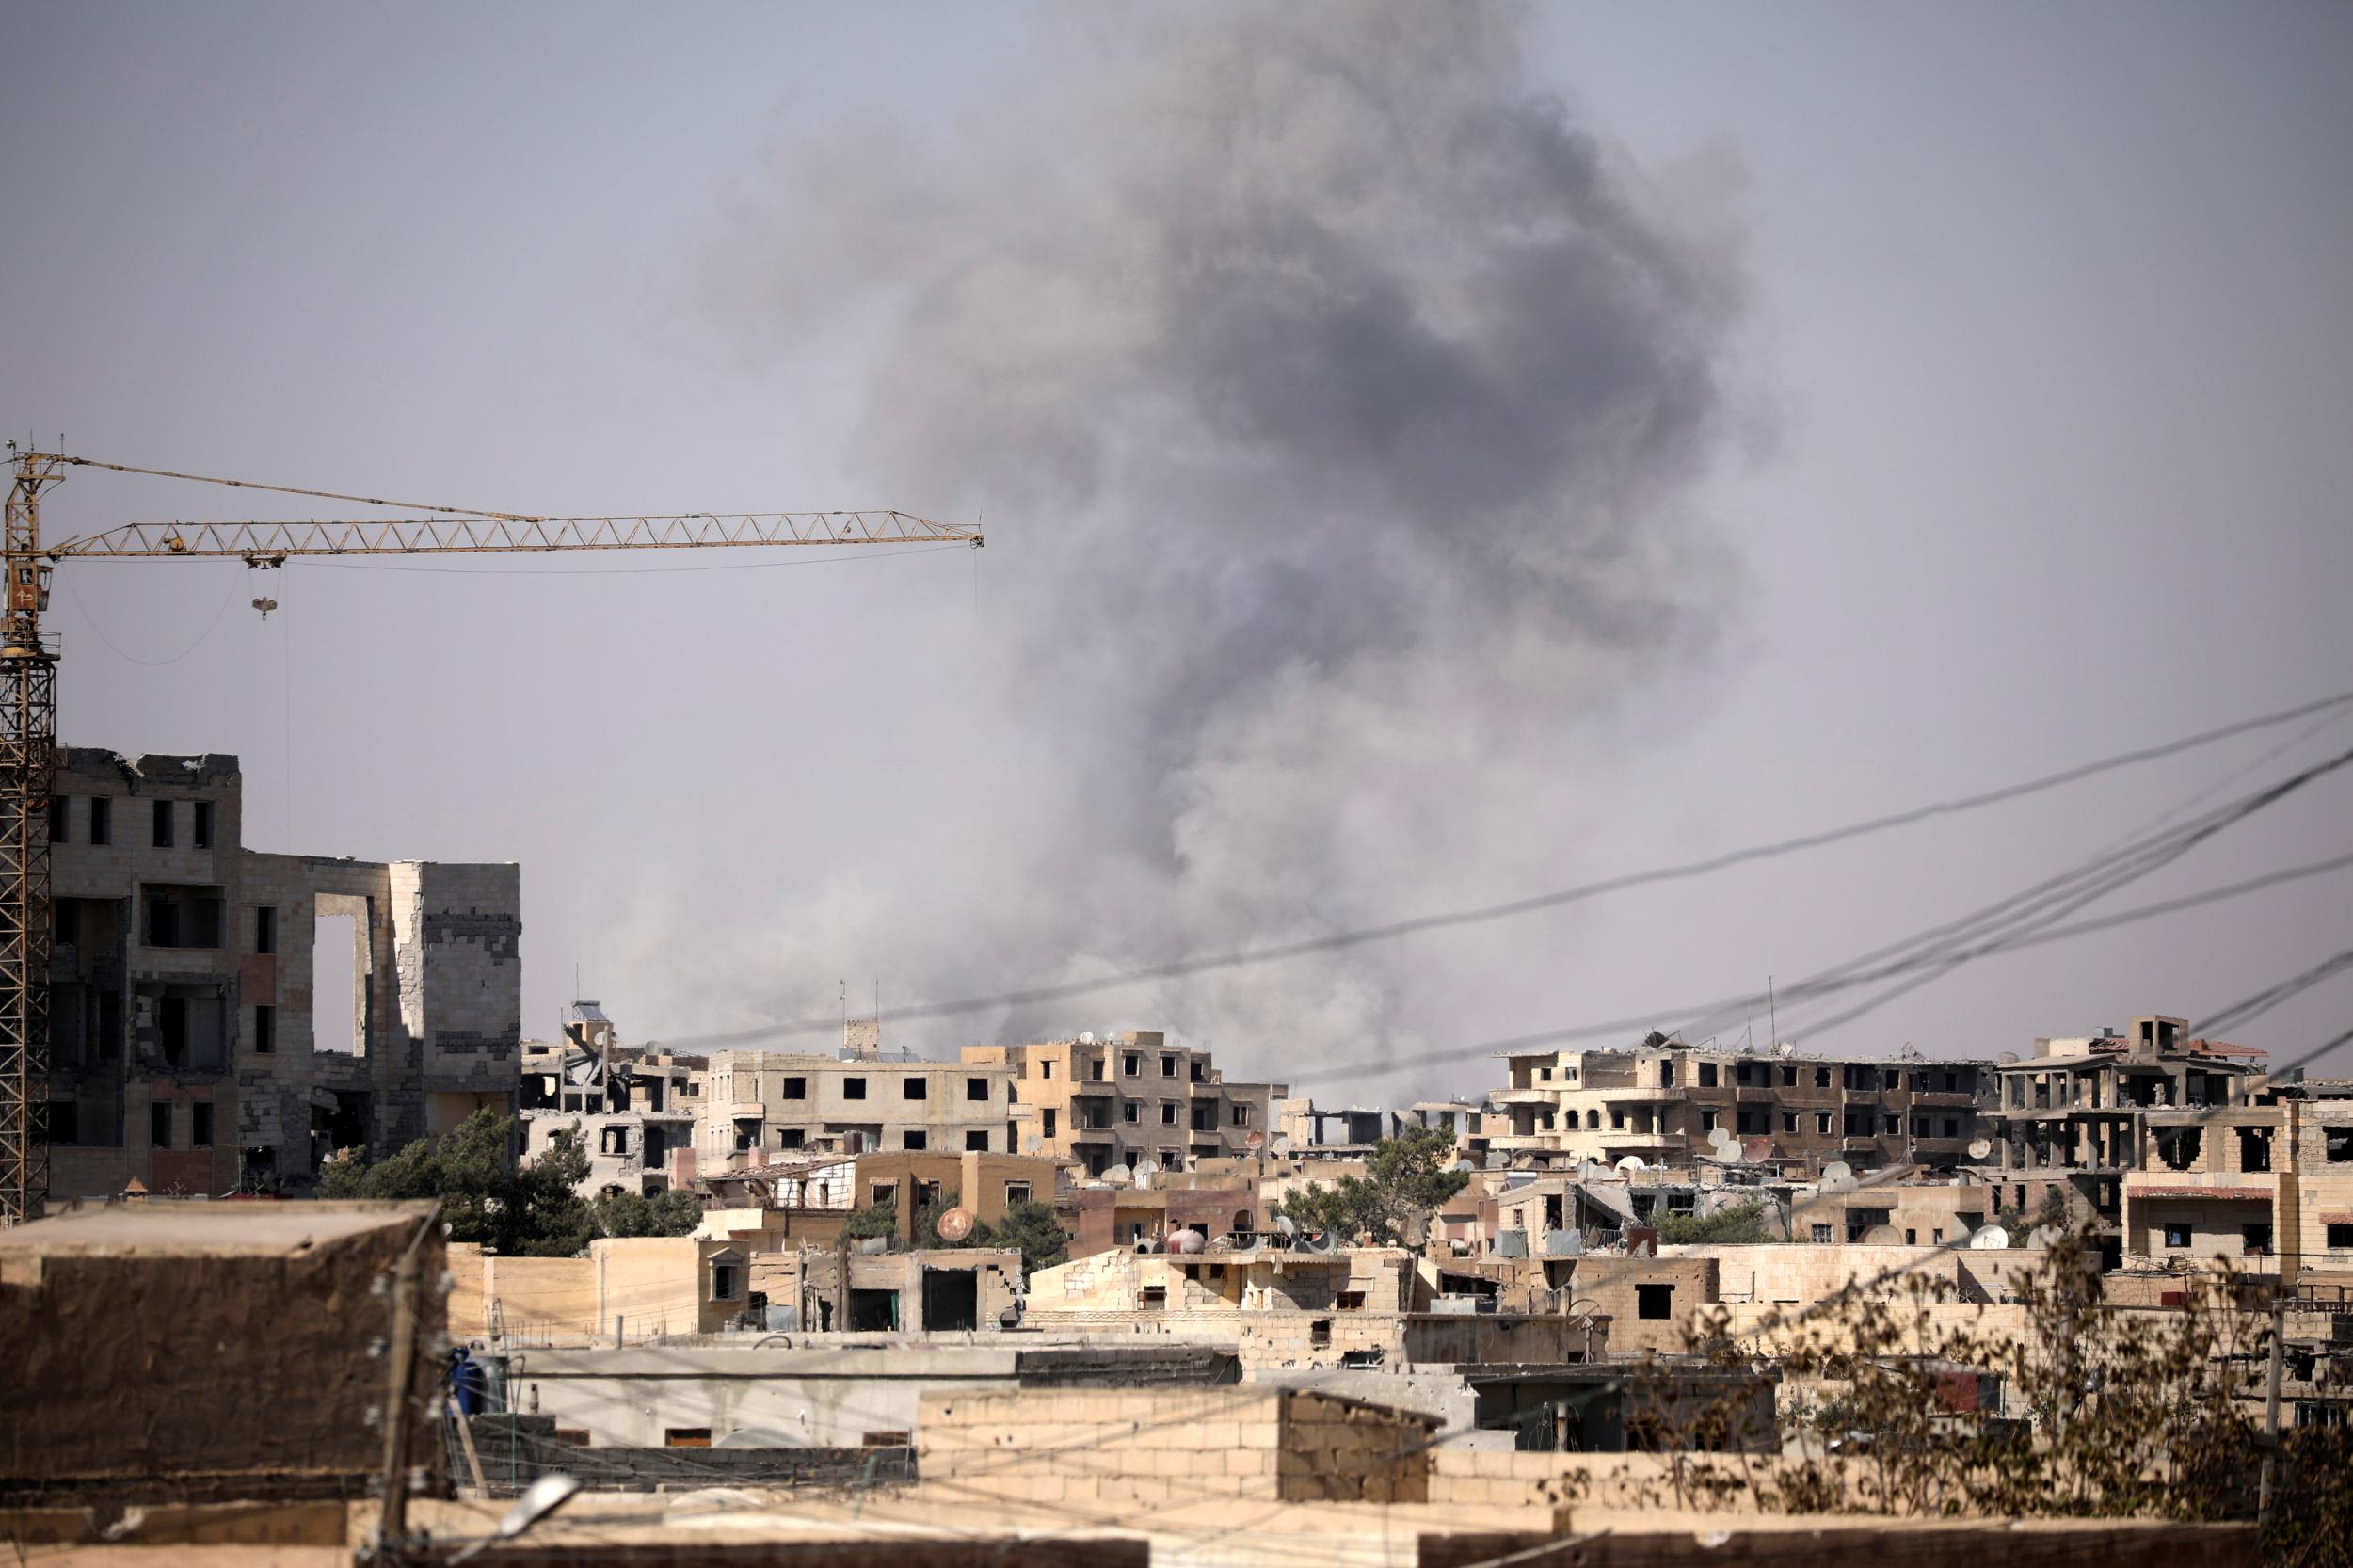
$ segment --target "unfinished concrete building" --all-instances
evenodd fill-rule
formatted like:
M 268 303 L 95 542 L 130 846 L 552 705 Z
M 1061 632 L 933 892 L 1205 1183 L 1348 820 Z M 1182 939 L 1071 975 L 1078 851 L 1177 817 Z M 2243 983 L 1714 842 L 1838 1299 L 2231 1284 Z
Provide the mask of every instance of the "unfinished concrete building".
M 1632 1049 L 1509 1053 L 1510 1086 L 1491 1093 L 1482 1144 L 1496 1162 L 1613 1163 L 1630 1156 L 1648 1163 L 1685 1164 L 1706 1154 L 1712 1134 L 1720 1130 L 1739 1140 L 1745 1161 L 1801 1176 L 1837 1160 L 1859 1170 L 1899 1162 L 1948 1168 L 1970 1160 L 1969 1145 L 1990 1133 L 1993 1096 L 1993 1063 L 1905 1057 L 1876 1062 L 1810 1057 L 1790 1050 L 1730 1051 L 1692 1046 L 1655 1033 Z
M 627 1051 L 611 1022 L 595 1000 L 575 1000 L 566 1011 L 559 1043 L 524 1042 L 518 1103 L 526 1156 L 546 1150 L 558 1133 L 578 1128 L 590 1168 L 580 1188 L 584 1196 L 625 1191 L 649 1194 L 671 1186 L 672 1155 L 692 1149 L 703 1061 L 659 1051 Z
M 229 755 L 123 757 L 109 750 L 62 748 L 51 820 L 54 888 L 53 1048 L 46 1107 L 53 1197 L 113 1194 L 136 1180 L 153 1192 L 305 1190 L 329 1152 L 356 1145 L 379 1159 L 484 1107 L 512 1106 L 520 1044 L 520 878 L 514 864 L 380 863 L 254 852 L 242 848 L 241 774 Z
M 1013 1071 L 984 1063 L 940 1063 L 884 1052 L 872 1020 L 850 1020 L 841 1052 L 834 1056 L 742 1051 L 716 1052 L 710 1058 L 695 1142 L 698 1173 L 705 1177 L 762 1166 L 773 1157 L 878 1152 L 1015 1153 Z
M 1039 1146 L 1021 1150 L 1075 1160 L 1096 1177 L 1115 1164 L 1131 1165 L 1149 1159 L 1168 1171 L 1184 1170 L 1198 1160 L 1258 1151 L 1277 1133 L 1271 1120 L 1289 1090 L 1280 1084 L 1226 1082 L 1207 1053 L 1171 1043 L 1161 1031 L 1130 1031 L 1098 1039 L 1090 1032 L 1061 1042 L 964 1048 L 965 1063 L 1014 1075 L 1021 1103 L 1035 1118 L 1024 1121 L 1024 1143 L 1034 1137 Z
M 2038 1038 L 2032 1056 L 1998 1064 L 1997 1168 L 1988 1173 L 2014 1208 L 2035 1214 L 2056 1199 L 2076 1217 L 2096 1220 L 2104 1267 L 2117 1267 L 2123 1253 L 2122 1185 L 2127 1174 L 2141 1167 L 2151 1112 L 2219 1109 L 2245 1103 L 2264 1084 L 2260 1050 L 2191 1038 L 2185 1018 L 2153 1015 L 2137 1017 L 2126 1033 L 2105 1029 L 2098 1036 Z

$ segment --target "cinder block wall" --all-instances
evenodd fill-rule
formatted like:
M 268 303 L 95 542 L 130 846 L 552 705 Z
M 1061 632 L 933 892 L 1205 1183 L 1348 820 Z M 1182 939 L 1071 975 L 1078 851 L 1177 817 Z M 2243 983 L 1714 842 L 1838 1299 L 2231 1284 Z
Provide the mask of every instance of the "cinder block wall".
M 1109 1390 L 926 1395 L 920 1402 L 917 1436 L 920 1476 L 968 1496 L 975 1491 L 1014 1502 L 1120 1507 L 1218 1497 L 1291 1501 L 1419 1502 L 1427 1499 L 1436 1418 L 1370 1403 L 1293 1390 L 1254 1389 L 1123 1391 Z

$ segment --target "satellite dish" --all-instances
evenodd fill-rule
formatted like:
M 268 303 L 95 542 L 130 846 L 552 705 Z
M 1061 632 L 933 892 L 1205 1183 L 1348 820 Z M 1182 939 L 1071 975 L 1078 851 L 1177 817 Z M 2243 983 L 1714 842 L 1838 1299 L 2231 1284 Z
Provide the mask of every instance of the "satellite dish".
M 1972 1250 L 2003 1250 L 2010 1247 L 2010 1240 L 2007 1231 L 1999 1225 L 1988 1225 L 1974 1233 L 1967 1243 Z
M 1578 1180 L 1593 1180 L 1605 1176 L 1609 1168 L 1591 1159 L 1585 1159 L 1580 1160 L 1577 1169 L 1577 1176 Z
M 1096 1035 L 1090 1031 L 1080 1032 L 1079 1043 L 1085 1046 L 1093 1046 L 1096 1042 Z
M 1794 1043 L 1785 1040 L 1775 1042 L 1772 1050 L 1777 1057 L 1787 1058 L 1794 1053 L 1795 1048 Z
M 1114 1187 L 1122 1187 L 1129 1185 L 1133 1179 L 1133 1174 L 1126 1164 L 1114 1164 L 1108 1167 L 1103 1174 L 1103 1179 Z
M 952 1243 L 960 1242 L 970 1237 L 975 1225 L 975 1215 L 961 1207 L 951 1208 L 939 1216 L 936 1227 L 941 1239 Z
M 1262 1130 L 1253 1129 L 1244 1139 L 1244 1147 L 1256 1153 L 1265 1148 L 1267 1143 L 1266 1134 Z
M 1614 1167 L 1621 1172 L 1638 1172 L 1647 1168 L 1645 1162 L 1639 1156 L 1629 1155 L 1620 1159 Z
M 1968 1145 L 1967 1151 L 1971 1158 L 1981 1160 L 1989 1157 L 1993 1151 L 1993 1144 L 1990 1140 L 1981 1138 L 1974 1141 Z
M 1857 1191 L 1858 1184 L 1849 1166 L 1846 1162 L 1833 1160 L 1824 1166 L 1818 1185 L 1818 1191 L 1826 1195 Z
M 1139 1181 L 1161 1174 L 1162 1167 L 1159 1161 L 1147 1158 L 1139 1161 L 1134 1168 L 1134 1173 Z
M 1288 1238 L 1295 1238 L 1300 1230 L 1297 1223 L 1288 1215 L 1279 1215 L 1275 1222 L 1276 1227 L 1281 1234 Z
M 1713 1151 L 1709 1158 L 1727 1165 L 1736 1165 L 1743 1162 L 1745 1156 L 1745 1150 L 1739 1143 L 1735 1141 Z
M 1462 1159 L 1454 1162 L 1450 1168 L 1453 1172 L 1463 1174 L 1470 1174 L 1476 1170 L 1476 1166 L 1468 1159 Z
M 1272 1152 L 1279 1156 L 1286 1156 L 1292 1152 L 1294 1146 L 1293 1142 L 1288 1135 L 1277 1135 L 1269 1145 Z
M 2028 1248 L 2046 1249 L 2056 1245 L 2063 1239 L 2063 1233 L 2059 1228 L 2047 1225 L 2039 1225 L 2029 1232 L 2025 1243 Z
M 1864 1232 L 1860 1240 L 1863 1245 L 1902 1245 L 1902 1233 L 1891 1224 L 1880 1224 L 1871 1226 Z
M 2016 1064 L 2021 1059 L 2019 1053 L 2013 1050 L 2005 1050 L 1999 1054 L 1998 1060 L 2001 1064 Z

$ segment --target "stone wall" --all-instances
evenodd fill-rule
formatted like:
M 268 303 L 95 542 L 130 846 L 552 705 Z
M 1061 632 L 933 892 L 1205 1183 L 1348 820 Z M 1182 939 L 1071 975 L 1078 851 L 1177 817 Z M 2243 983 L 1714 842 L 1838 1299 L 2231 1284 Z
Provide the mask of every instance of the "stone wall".
M 1187 1502 L 1208 1497 L 1291 1501 L 1422 1502 L 1428 1497 L 1433 1417 L 1299 1389 L 1109 1392 L 932 1393 L 920 1400 L 916 1437 L 923 1481 L 1009 1501 L 1119 1507 Z

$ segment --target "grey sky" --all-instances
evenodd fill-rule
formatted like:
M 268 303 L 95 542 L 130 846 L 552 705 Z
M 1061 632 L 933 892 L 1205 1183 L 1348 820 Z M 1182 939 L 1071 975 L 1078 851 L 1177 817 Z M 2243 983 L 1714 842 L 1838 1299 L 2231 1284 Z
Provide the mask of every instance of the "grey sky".
M 523 862 L 529 1025 L 549 1029 L 576 963 L 633 1039 L 824 1012 L 839 978 L 888 1002 L 985 991 L 1551 888 L 1895 808 L 2353 685 L 2353 448 L 2352 11 L 2136 5 L 2103 8 L 1549 8 L 1512 33 L 1391 39 L 1337 8 L 1273 40 L 1257 19 L 1018 9 L 13 8 L 0 79 L 11 235 L 0 420 L 99 457 L 499 507 L 574 511 L 878 504 L 986 521 L 989 551 L 726 570 L 568 576 L 554 557 L 435 571 L 81 564 L 58 596 L 66 738 L 136 750 L 233 749 L 247 764 L 248 842 L 322 852 Z M 1446 181 L 1361 155 L 1364 142 L 1442 145 L 1443 105 L 1271 136 L 1272 161 L 1232 171 L 1199 149 L 1231 109 L 1299 105 L 1275 66 L 1328 53 L 1371 82 L 1402 62 L 1458 74 L 1464 104 L 1557 93 L 1649 234 L 1737 282 L 1737 309 L 1674 315 L 1707 363 L 1712 410 L 1672 472 L 1602 466 L 1641 491 L 1600 535 L 1585 512 L 1528 537 L 1611 540 L 1529 584 L 1486 576 L 1523 538 L 1453 515 L 1414 483 L 1462 457 L 1335 449 L 1314 416 L 1380 376 L 1319 367 L 1205 448 L 1172 440 L 1150 387 L 1214 409 L 1199 335 L 1255 271 L 1218 230 L 1225 285 L 1124 339 L 1128 250 L 1187 232 L 1168 201 L 1124 212 L 1099 193 L 1217 187 L 1366 220 L 1356 264 L 1436 286 L 1498 253 Z M 920 1049 L 1041 1030 L 1164 1025 L 1273 1076 L 1673 1004 L 1806 971 L 2022 885 L 2257 758 L 2284 732 L 1941 826 L 1377 952 L 904 1032 Z M 2345 946 L 2353 899 L 2344 876 L 1970 969 L 1808 1043 L 1987 1053 L 2155 1009 L 2205 1013 Z M 2332 780 L 2147 882 L 2120 905 L 2346 850 L 2351 786 Z M 53 533 L 162 514 L 232 516 L 258 498 L 84 477 L 56 496 Z M 2342 980 L 2241 1032 L 2294 1052 L 2345 1027 Z M 1115 459 L 1106 487 L 1054 483 L 1031 457 L 1072 427 Z M 1470 393 L 1404 376 L 1402 430 L 1443 430 Z M 1366 1094 L 1478 1086 L 1476 1071 L 1367 1082 Z M 2349 720 L 2244 780 L 2353 743 Z M 1528 494 L 1579 495 L 1591 456 Z M 1537 333 L 1480 351 L 1549 363 Z M 1499 309 L 1471 283 L 1458 323 Z

